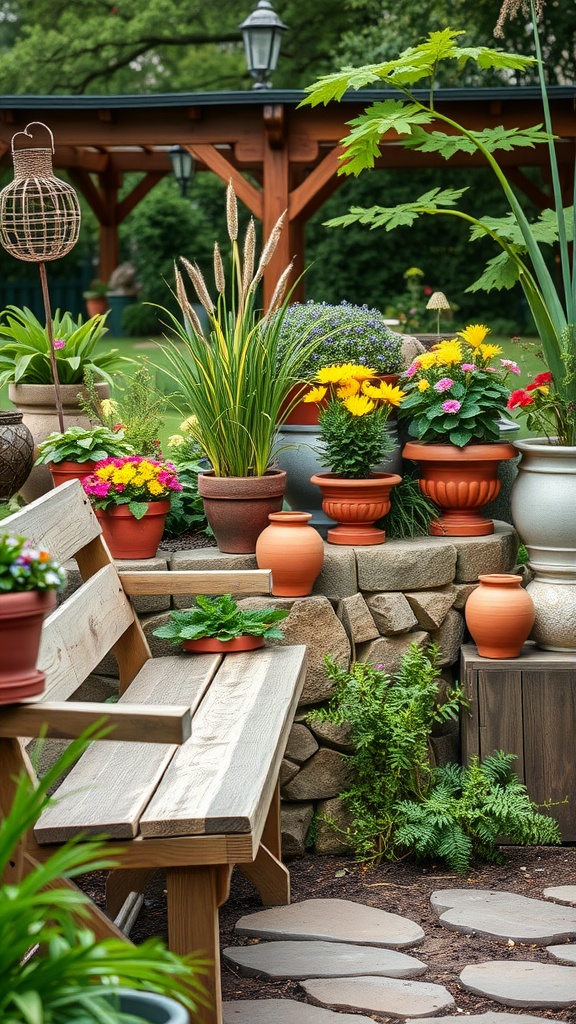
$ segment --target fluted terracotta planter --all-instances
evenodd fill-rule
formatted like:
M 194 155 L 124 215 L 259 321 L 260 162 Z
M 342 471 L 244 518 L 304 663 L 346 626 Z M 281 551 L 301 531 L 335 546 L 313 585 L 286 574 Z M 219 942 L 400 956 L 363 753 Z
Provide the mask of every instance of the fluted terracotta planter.
M 0 704 L 12 703 L 43 693 L 46 674 L 36 667 L 38 657 L 43 619 L 56 605 L 56 597 L 54 591 L 34 591 L 29 591 L 4 593 L 0 595 Z
M 9 411 L 0 410 L 0 502 L 7 501 L 22 488 L 32 470 L 34 459 L 34 441 L 30 430 L 23 422 L 22 413 L 15 410 Z
M 501 485 L 498 475 L 498 466 L 501 461 L 514 458 L 517 452 L 512 444 L 500 442 L 469 445 L 462 448 L 449 444 L 428 444 L 410 441 L 403 447 L 403 457 L 419 463 L 421 470 L 420 488 L 443 512 L 430 526 L 431 535 L 464 536 L 482 536 L 494 533 L 494 522 L 482 514 L 482 508 L 494 500 L 500 491 Z
M 515 658 L 519 656 L 532 628 L 534 621 L 534 604 L 530 596 L 521 586 L 522 577 L 517 575 L 503 574 L 484 574 L 479 576 L 479 586 L 469 596 L 465 606 L 465 619 L 480 656 L 490 658 Z
M 170 500 L 148 502 L 148 512 L 140 519 L 135 519 L 127 505 L 115 506 L 107 510 L 95 509 L 95 513 L 100 522 L 104 538 L 113 557 L 119 559 L 143 559 L 155 557 L 163 533 L 165 521 L 170 508 Z
M 96 462 L 92 461 L 88 461 L 81 463 L 70 461 L 62 461 L 58 463 L 51 462 L 48 464 L 52 478 L 54 487 L 73 479 L 82 480 L 84 477 L 93 473 Z
M 56 408 L 54 384 L 9 384 L 9 399 L 23 415 L 23 421 L 30 430 L 36 446 L 50 434 L 60 430 Z M 65 427 L 80 426 L 88 429 L 91 425 L 88 417 L 82 412 L 78 403 L 78 393 L 88 397 L 86 390 L 81 384 L 60 385 L 60 394 L 62 402 Z M 53 483 L 48 465 L 34 466 L 25 484 L 20 490 L 28 503 L 52 489 Z M 109 387 L 107 383 L 99 382 L 94 386 L 100 399 L 109 397 Z
M 212 471 L 198 474 L 198 489 L 203 501 L 207 520 L 214 533 L 219 549 L 226 553 L 255 553 L 257 538 L 268 524 L 269 513 L 281 511 L 286 484 L 286 472 L 278 470 L 271 470 L 262 476 L 244 477 L 217 477 Z
M 328 472 L 315 474 L 311 478 L 311 482 L 319 487 L 322 493 L 322 508 L 326 515 L 338 523 L 336 527 L 328 530 L 327 539 L 330 543 L 343 545 L 364 546 L 379 544 L 385 542 L 385 531 L 375 527 L 374 523 L 388 513 L 390 506 L 390 492 L 392 487 L 400 483 L 401 477 L 397 474 L 374 472 L 367 478 L 353 480 Z
M 292 597 L 307 596 L 311 593 L 315 581 L 321 570 L 324 559 L 324 544 L 318 532 L 308 524 L 312 518 L 311 513 L 296 511 L 281 511 L 269 515 L 269 525 L 259 536 L 256 545 L 256 559 L 259 568 L 272 570 L 272 594 L 276 596 Z

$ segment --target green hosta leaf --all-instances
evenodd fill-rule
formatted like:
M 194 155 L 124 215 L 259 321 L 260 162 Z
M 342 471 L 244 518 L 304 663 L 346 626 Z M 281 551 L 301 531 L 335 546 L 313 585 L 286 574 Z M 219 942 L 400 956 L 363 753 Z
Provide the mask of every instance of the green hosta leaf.
M 127 504 L 130 511 L 134 517 L 138 520 L 142 519 L 148 511 L 148 503 L 144 502 L 133 501 L 129 501 Z
M 467 430 L 462 427 L 459 427 L 453 430 L 450 430 L 449 437 L 451 443 L 459 447 L 463 447 L 470 442 L 473 435 L 471 431 Z

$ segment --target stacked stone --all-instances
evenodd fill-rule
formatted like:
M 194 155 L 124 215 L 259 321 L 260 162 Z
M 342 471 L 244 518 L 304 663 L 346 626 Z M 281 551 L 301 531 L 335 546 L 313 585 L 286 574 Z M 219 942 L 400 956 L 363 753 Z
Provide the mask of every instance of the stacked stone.
M 311 597 L 298 598 L 246 597 L 235 595 L 242 608 L 281 607 L 290 611 L 282 624 L 284 645 L 305 644 L 309 654 L 306 681 L 281 769 L 283 845 L 285 857 L 302 856 L 311 823 L 316 814 L 315 852 L 337 854 L 346 849 L 338 832 L 322 820 L 330 817 L 343 829 L 347 823 L 346 812 L 338 796 L 351 782 L 348 756 L 353 750 L 348 728 L 310 720 L 310 712 L 325 705 L 333 689 L 324 669 L 324 658 L 328 653 L 339 667 L 348 668 L 354 659 L 380 665 L 392 675 L 411 644 L 425 646 L 433 641 L 441 650 L 439 690 L 448 688 L 457 679 L 459 651 L 465 637 L 464 606 L 481 573 L 510 572 L 515 563 L 518 539 L 512 526 L 497 521 L 494 535 L 473 538 L 431 537 L 387 541 L 383 546 L 356 548 L 325 544 L 325 562 Z M 117 562 L 119 570 L 158 569 L 209 571 L 256 569 L 255 555 L 223 554 L 216 547 L 184 551 L 142 562 Z M 151 633 L 168 619 L 169 598 L 157 596 L 134 599 L 153 655 L 173 654 L 175 649 Z M 432 741 L 437 763 L 459 759 L 458 723 L 443 724 Z M 194 595 L 181 595 L 172 600 L 173 607 L 185 608 L 194 604 Z M 105 676 L 115 674 L 117 668 L 111 656 L 97 670 Z M 79 580 L 72 571 L 68 586 L 77 587 Z

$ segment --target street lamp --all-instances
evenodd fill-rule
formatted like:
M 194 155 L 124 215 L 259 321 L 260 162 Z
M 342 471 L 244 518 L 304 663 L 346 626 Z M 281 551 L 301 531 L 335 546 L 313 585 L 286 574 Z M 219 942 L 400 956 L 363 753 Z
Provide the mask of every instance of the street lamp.
M 192 178 L 194 171 L 194 158 L 190 152 L 180 145 L 175 145 L 169 149 L 169 156 L 174 175 L 180 187 L 182 197 L 186 198 L 188 186 Z
M 257 6 L 239 27 L 242 32 L 245 47 L 247 64 L 250 75 L 257 80 L 252 87 L 256 89 L 271 88 L 269 77 L 276 69 L 280 49 L 282 33 L 288 28 L 276 13 L 273 8 L 270 0 L 258 0 Z

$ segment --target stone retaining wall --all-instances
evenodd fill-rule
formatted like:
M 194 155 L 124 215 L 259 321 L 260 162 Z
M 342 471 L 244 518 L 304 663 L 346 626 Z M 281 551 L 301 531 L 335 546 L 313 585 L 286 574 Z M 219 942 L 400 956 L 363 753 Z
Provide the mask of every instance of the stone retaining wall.
M 303 598 L 237 597 L 242 606 L 255 608 L 273 605 L 290 610 L 282 624 L 285 644 L 307 644 L 309 668 L 281 771 L 284 852 L 287 858 L 303 854 L 309 828 L 316 813 L 314 849 L 320 853 L 337 853 L 344 849 L 338 834 L 321 820 L 328 816 L 345 825 L 345 814 L 337 795 L 348 785 L 350 778 L 346 755 L 352 749 L 347 729 L 308 721 L 309 713 L 328 699 L 332 688 L 325 674 L 323 660 L 328 652 L 340 666 L 347 668 L 354 659 L 382 665 L 392 674 L 411 643 L 424 645 L 432 641 L 441 649 L 442 686 L 448 686 L 455 677 L 461 644 L 465 638 L 464 606 L 481 573 L 508 572 L 515 566 L 518 539 L 513 527 L 497 521 L 494 535 L 476 538 L 423 538 L 387 542 L 381 546 L 354 548 L 325 544 L 325 562 L 312 596 Z M 203 548 L 162 555 L 146 561 L 117 562 L 118 569 L 227 570 L 257 568 L 255 555 L 227 555 L 214 548 Z M 167 620 L 171 602 L 169 596 L 137 597 L 134 601 L 154 656 L 174 653 L 174 648 L 151 633 Z M 458 759 L 459 743 L 457 723 L 448 723 L 432 738 L 437 763 Z M 114 660 L 110 655 L 96 671 L 105 677 L 117 674 Z M 173 606 L 189 607 L 195 599 L 193 595 L 173 598 Z M 79 585 L 78 571 L 69 571 L 69 589 Z

